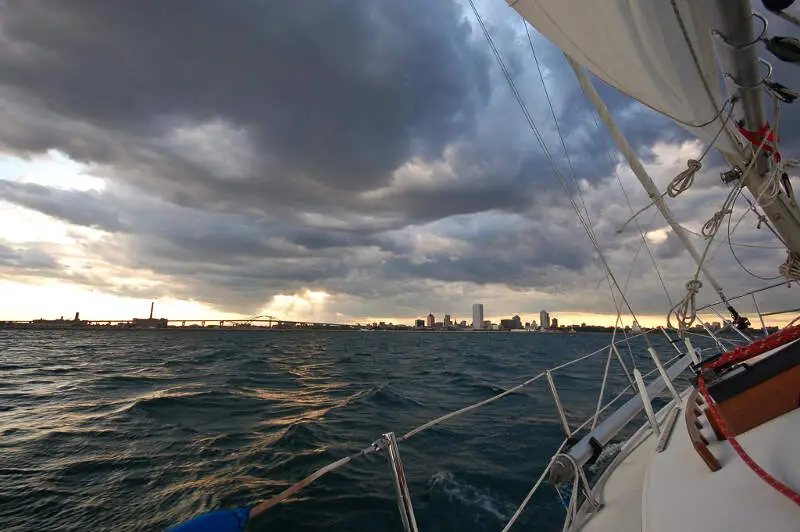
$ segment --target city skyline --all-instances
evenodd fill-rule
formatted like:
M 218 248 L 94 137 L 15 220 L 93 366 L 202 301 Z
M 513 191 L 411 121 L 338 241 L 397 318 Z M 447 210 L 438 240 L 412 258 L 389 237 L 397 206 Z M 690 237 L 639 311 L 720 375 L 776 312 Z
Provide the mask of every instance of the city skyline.
M 434 323 L 443 323 L 445 316 L 449 316 L 452 321 L 457 324 L 465 321 L 471 328 L 473 316 L 466 312 L 462 313 L 441 311 L 424 313 L 420 316 L 370 316 L 341 321 L 317 320 L 294 314 L 268 314 L 278 320 L 295 321 L 314 321 L 355 325 L 359 324 L 386 323 L 414 326 L 419 319 L 427 324 L 428 315 L 432 315 Z M 67 319 L 71 316 L 80 313 L 81 319 L 91 321 L 115 321 L 122 322 L 146 316 L 153 301 L 139 300 L 131 306 L 132 311 L 128 315 L 114 314 L 101 314 L 96 312 L 64 308 L 64 312 L 36 312 L 25 315 L 19 314 L 0 314 L 0 321 L 31 321 L 40 319 L 49 320 Z M 484 315 L 484 320 L 497 324 L 516 315 L 520 316 L 522 322 L 541 324 L 541 313 L 546 312 L 550 318 L 557 318 L 559 325 L 564 326 L 584 324 L 590 326 L 613 326 L 617 316 L 582 313 L 538 310 L 534 311 Z M 231 313 L 207 312 L 198 313 L 190 306 L 180 305 L 171 305 L 162 301 L 155 301 L 156 317 L 178 321 L 182 320 L 218 322 L 223 321 L 246 321 L 257 316 Z M 644 327 L 666 326 L 665 316 L 644 316 L 638 316 L 638 323 Z M 780 326 L 789 320 L 766 316 L 763 321 L 770 326 Z M 703 321 L 707 323 L 719 322 L 720 318 L 716 315 L 706 314 Z M 623 318 L 623 325 L 631 326 L 634 320 Z M 757 320 L 757 314 L 750 312 L 742 313 Z M 438 321 L 436 317 L 442 317 L 442 322 Z

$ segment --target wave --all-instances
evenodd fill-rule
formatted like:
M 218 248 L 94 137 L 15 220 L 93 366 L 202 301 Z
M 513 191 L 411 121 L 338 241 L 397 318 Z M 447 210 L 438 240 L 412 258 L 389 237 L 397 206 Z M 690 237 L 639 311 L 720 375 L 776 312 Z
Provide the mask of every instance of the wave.
M 424 403 L 406 395 L 386 384 L 374 388 L 362 398 L 364 402 L 382 407 L 393 407 L 406 405 L 410 404 L 419 407 L 425 407 Z
M 473 510 L 477 508 L 501 521 L 506 522 L 515 510 L 514 506 L 497 498 L 492 492 L 485 488 L 478 487 L 461 480 L 457 480 L 454 474 L 448 471 L 438 471 L 431 476 L 428 483 L 430 494 L 432 498 L 442 495 L 450 501 Z
M 232 392 L 209 390 L 205 388 L 193 389 L 198 387 L 177 387 L 160 390 L 139 396 L 127 402 L 119 402 L 122 406 L 113 411 L 112 414 L 141 413 L 160 417 L 173 416 L 175 408 L 195 408 L 200 410 L 216 406 L 220 406 L 226 410 L 230 410 L 230 404 L 225 401 L 235 396 Z

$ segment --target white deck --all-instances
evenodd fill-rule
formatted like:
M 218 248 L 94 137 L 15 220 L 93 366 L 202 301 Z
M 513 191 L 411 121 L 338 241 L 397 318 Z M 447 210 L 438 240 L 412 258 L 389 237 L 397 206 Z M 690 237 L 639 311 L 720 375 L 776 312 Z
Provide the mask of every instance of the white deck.
M 661 453 L 655 453 L 656 438 L 649 436 L 612 472 L 602 492 L 604 506 L 582 529 L 587 532 L 665 532 L 686 531 L 711 532 L 800 532 L 800 507 L 773 489 L 755 474 L 736 454 L 728 442 L 716 442 L 709 427 L 704 427 L 703 433 L 712 444 L 708 447 L 722 464 L 722 470 L 712 473 L 693 448 L 687 434 L 682 410 L 666 449 Z M 761 467 L 794 490 L 800 491 L 800 408 L 740 435 L 738 439 L 742 446 Z

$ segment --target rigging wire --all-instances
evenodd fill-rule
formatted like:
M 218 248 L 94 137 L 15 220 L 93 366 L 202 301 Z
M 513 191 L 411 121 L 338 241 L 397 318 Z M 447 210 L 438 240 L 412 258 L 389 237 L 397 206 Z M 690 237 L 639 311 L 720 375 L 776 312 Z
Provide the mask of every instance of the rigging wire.
M 729 244 L 738 247 L 758 249 L 766 249 L 783 250 L 786 248 L 783 246 L 775 246 L 756 244 L 752 244 L 740 242 L 732 241 L 729 240 Z M 697 237 L 706 238 L 702 233 L 690 229 L 683 225 L 680 226 L 684 229 L 683 230 Z M 713 253 L 709 258 L 710 261 L 713 256 Z M 739 197 L 745 197 L 740 194 Z
M 756 274 L 746 267 L 736 253 L 731 241 L 731 237 L 748 213 L 752 212 L 757 216 L 759 221 L 757 227 L 763 223 L 784 245 L 784 250 L 787 246 L 783 239 L 772 226 L 766 216 L 758 212 L 756 206 L 761 204 L 762 195 L 774 196 L 769 201 L 770 204 L 777 196 L 779 189 L 773 190 L 772 182 L 777 188 L 778 178 L 777 166 L 776 171 L 769 181 L 765 182 L 759 189 L 759 195 L 755 198 L 755 202 L 751 201 L 746 195 L 741 194 L 741 189 L 736 199 L 741 195 L 748 203 L 751 208 L 744 211 L 731 229 L 731 217 L 728 218 L 727 225 L 727 238 L 730 250 L 734 259 L 743 271 L 755 278 L 766 281 L 770 281 L 782 278 L 781 273 L 776 276 L 768 277 Z M 780 118 L 780 111 L 781 107 L 779 101 L 773 95 L 774 109 L 773 148 L 777 154 L 778 127 Z M 769 136 L 767 132 L 754 156 L 754 160 L 763 147 L 765 142 Z M 744 175 L 740 180 L 744 180 Z
M 732 206 L 742 191 L 744 181 L 752 170 L 759 155 L 770 137 L 769 130 L 763 137 L 758 147 L 753 154 L 746 168 L 735 187 L 731 190 L 725 200 L 721 209 L 715 213 L 713 217 L 705 223 L 700 232 L 708 239 L 694 276 L 686 285 L 687 292 L 684 298 L 670 310 L 667 316 L 668 326 L 671 326 L 671 317 L 674 315 L 682 331 L 688 328 L 696 318 L 695 297 L 702 285 L 698 278 L 709 251 L 720 228 L 724 217 L 732 214 Z M 775 105 L 774 110 L 775 115 L 773 123 L 777 123 L 779 119 L 780 106 L 778 100 L 774 98 Z M 769 188 L 762 186 L 755 203 L 760 201 L 761 197 Z M 777 129 L 774 129 L 773 137 L 777 137 Z M 727 300 L 722 298 L 726 305 L 730 306 Z M 763 280 L 773 280 L 760 277 Z M 738 257 L 735 257 L 738 263 Z M 672 1 L 675 8 L 674 0 Z
M 696 174 L 702 167 L 702 162 L 716 142 L 721 134 L 726 128 L 734 112 L 736 100 L 732 98 L 725 101 L 720 109 L 724 109 L 730 102 L 730 109 L 720 128 L 711 141 L 706 146 L 700 155 L 697 159 L 689 159 L 687 163 L 688 168 L 672 179 L 667 188 L 665 193 L 670 197 L 674 198 L 692 186 Z
M 569 201 L 590 241 L 597 252 L 599 257 L 611 280 L 620 292 L 621 297 L 633 318 L 637 318 L 627 298 L 623 293 L 606 259 L 603 251 L 590 224 L 582 214 L 580 208 L 571 194 L 564 178 L 545 142 L 542 134 L 535 122 L 504 61 L 488 29 L 473 0 L 468 0 L 471 9 L 491 49 L 508 85 L 528 124 L 529 128 L 536 138 L 552 169 L 564 190 Z
M 524 27 L 529 45 L 549 108 L 570 170 L 572 180 L 585 213 L 588 224 L 596 241 L 597 240 L 586 203 L 580 187 L 577 182 L 575 169 L 559 124 L 537 55 L 535 49 L 528 24 L 520 14 L 521 21 Z M 624 286 L 621 287 L 614 281 L 623 299 L 625 299 L 625 294 L 637 259 L 642 246 L 640 246 L 631 264 Z M 615 323 L 615 335 L 616 333 L 616 323 L 620 323 L 622 313 L 619 305 L 614 295 L 614 288 L 609 279 L 609 275 L 604 276 L 609 282 L 609 288 L 614 305 L 617 311 L 617 319 Z M 647 248 L 668 300 L 671 304 L 670 296 L 649 246 Z M 608 151 L 606 150 L 607 156 L 625 196 L 629 207 L 632 212 L 632 208 L 625 192 L 618 174 Z M 636 368 L 636 360 L 633 355 L 627 335 L 623 326 L 622 333 L 625 338 L 632 364 Z M 646 238 L 637 221 L 637 227 L 642 238 L 642 245 L 647 245 Z M 593 115 L 595 125 L 599 129 L 597 118 Z M 631 312 L 632 317 L 635 321 L 637 317 Z M 610 268 L 606 265 L 607 271 L 610 275 Z M 596 245 L 599 249 L 599 240 Z
M 580 187 L 577 182 L 575 169 L 571 158 L 554 109 L 544 78 L 529 29 L 529 27 L 523 16 L 519 15 L 524 27 L 529 45 L 547 102 L 555 125 L 556 131 L 559 137 L 570 171 L 570 173 L 574 186 L 584 210 L 587 220 L 591 227 L 591 221 L 587 207 Z
M 679 8 L 675 0 L 670 0 L 670 3 L 685 42 L 690 53 L 698 74 L 702 82 L 706 95 L 708 96 L 712 106 L 716 106 L 714 94 L 704 73 L 694 46 L 688 32 Z M 728 139 L 732 146 L 739 146 L 738 141 L 726 127 L 726 131 Z
M 524 18 L 520 15 L 521 21 L 524 27 L 530 48 L 548 105 L 566 158 L 570 169 L 571 177 L 586 216 L 590 228 L 592 227 L 592 223 L 586 203 L 580 187 L 577 182 L 575 169 L 559 124 L 552 102 L 535 49 L 528 25 Z M 622 313 L 619 305 L 614 295 L 614 290 L 613 286 L 609 281 L 609 288 L 617 313 L 617 318 L 616 323 L 620 323 Z M 627 288 L 636 260 L 634 257 L 623 288 L 617 286 L 624 298 L 624 292 Z M 632 363 L 636 368 L 636 361 L 632 354 L 629 343 L 623 327 L 622 330 L 625 337 Z M 642 234 L 643 243 L 647 242 Z M 604 278 L 608 280 L 608 274 Z M 669 295 L 667 291 L 667 297 L 669 301 Z M 592 229 L 595 239 L 597 238 Z M 641 249 L 640 246 L 637 256 Z
M 703 151 L 697 159 L 690 159 L 687 163 L 688 168 L 672 179 L 664 192 L 660 194 L 661 199 L 667 196 L 672 198 L 676 197 L 689 188 L 693 183 L 696 172 L 702 168 L 702 161 L 716 142 L 722 132 L 726 127 L 733 114 L 735 106 L 736 100 L 731 98 L 724 102 L 720 109 L 719 114 L 723 112 L 726 106 L 730 103 L 730 110 L 721 127 L 717 132 L 710 143 L 706 145 Z M 635 212 L 632 211 L 632 216 L 627 219 L 617 231 L 621 233 L 630 222 L 635 220 L 642 213 L 655 205 L 655 200 L 651 200 L 649 203 Z
M 647 241 L 646 235 L 637 219 L 633 219 L 642 240 L 642 242 L 647 251 L 668 302 L 672 305 L 673 301 L 665 282 L 652 250 Z M 629 197 L 617 170 L 617 166 L 612 157 L 610 149 L 606 145 L 605 154 L 613 170 L 614 175 L 620 187 L 627 205 L 632 214 L 634 211 Z M 597 110 L 591 105 L 593 122 L 597 131 L 601 131 L 601 127 L 598 118 Z M 654 213 L 653 221 L 658 214 Z
M 736 252 L 731 241 L 732 232 L 731 227 L 731 217 L 728 217 L 727 226 L 727 232 L 729 248 L 734 259 L 743 271 L 755 278 L 766 281 L 770 281 L 778 279 L 782 277 L 780 274 L 776 276 L 768 277 L 756 274 L 746 267 L 736 253 Z M 740 222 L 750 211 L 746 209 L 743 214 L 739 219 Z M 737 222 L 736 226 L 738 226 L 739 222 Z M 733 230 L 735 231 L 735 226 Z

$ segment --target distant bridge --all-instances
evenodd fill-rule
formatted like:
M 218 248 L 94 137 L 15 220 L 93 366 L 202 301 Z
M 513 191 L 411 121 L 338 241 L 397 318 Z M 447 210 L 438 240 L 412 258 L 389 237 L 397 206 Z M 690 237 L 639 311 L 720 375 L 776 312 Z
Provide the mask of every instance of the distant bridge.
M 77 320 L 52 320 L 0 321 L 0 328 L 35 328 L 60 329 L 88 327 L 107 328 L 161 329 L 166 328 L 211 328 L 244 329 L 250 328 L 265 329 L 318 329 L 333 328 L 344 329 L 349 328 L 358 329 L 357 325 L 307 321 L 285 320 L 269 315 L 260 315 L 245 319 L 191 319 L 137 318 L 125 320 L 103 319 Z

